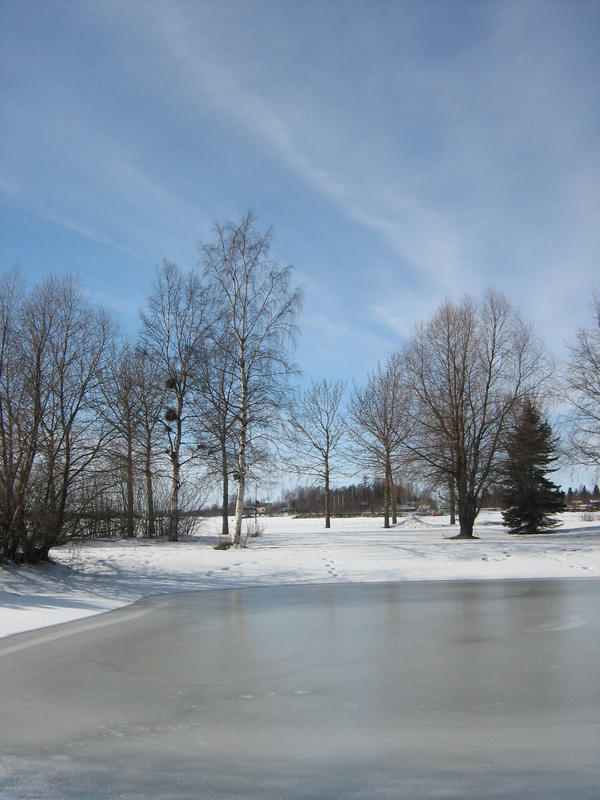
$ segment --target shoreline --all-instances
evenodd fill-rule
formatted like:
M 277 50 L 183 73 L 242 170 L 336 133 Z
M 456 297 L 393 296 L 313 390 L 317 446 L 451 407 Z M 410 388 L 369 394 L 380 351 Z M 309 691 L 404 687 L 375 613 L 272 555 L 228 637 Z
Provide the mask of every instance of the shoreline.
M 475 531 L 479 537 L 475 542 L 451 541 L 448 518 L 434 517 L 384 530 L 379 519 L 349 518 L 335 519 L 332 528 L 326 532 L 320 519 L 265 518 L 265 533 L 247 548 L 218 551 L 212 547 L 215 521 L 203 526 L 196 536 L 174 543 L 143 540 L 94 540 L 72 543 L 51 552 L 56 563 L 32 567 L 0 566 L 0 638 L 118 610 L 150 596 L 176 592 L 327 584 L 497 580 L 532 580 L 600 577 L 600 522 L 563 517 L 563 527 L 542 535 L 515 537 L 502 528 L 497 511 L 481 514 Z

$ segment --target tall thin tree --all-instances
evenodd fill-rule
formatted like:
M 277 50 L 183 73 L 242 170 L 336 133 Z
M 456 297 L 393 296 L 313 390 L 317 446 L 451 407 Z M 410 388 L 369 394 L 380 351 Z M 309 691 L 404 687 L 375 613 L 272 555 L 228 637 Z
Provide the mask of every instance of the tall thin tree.
M 310 387 L 300 394 L 292 408 L 288 421 L 290 455 L 287 460 L 296 473 L 306 478 L 319 481 L 324 488 L 325 502 L 325 528 L 331 528 L 331 477 L 341 469 L 340 454 L 346 431 L 343 410 L 343 400 L 346 383 L 340 380 L 333 381 L 324 379 L 318 382 L 312 381 Z
M 239 223 L 215 224 L 214 241 L 202 246 L 205 273 L 212 285 L 218 307 L 225 310 L 230 336 L 224 340 L 234 344 L 230 355 L 237 382 L 237 464 L 236 468 L 237 492 L 234 529 L 232 539 L 234 545 L 240 545 L 244 499 L 249 467 L 248 458 L 249 447 L 257 445 L 260 437 L 270 430 L 279 416 L 285 397 L 284 387 L 287 378 L 294 370 L 289 355 L 295 331 L 295 318 L 300 308 L 301 298 L 299 290 L 290 288 L 291 267 L 281 267 L 270 254 L 271 240 L 270 232 L 262 234 L 256 231 L 253 214 L 249 211 Z
M 171 466 L 171 485 L 168 539 L 175 542 L 178 537 L 179 515 L 179 497 L 182 477 L 181 472 L 182 465 L 193 457 L 195 446 L 189 443 L 187 455 L 182 455 L 185 444 L 184 438 L 188 432 L 186 421 L 190 396 L 193 390 L 194 375 L 196 360 L 203 348 L 211 321 L 209 295 L 196 273 L 191 271 L 185 274 L 174 264 L 164 260 L 162 268 L 158 270 L 153 292 L 148 299 L 146 308 L 141 315 L 143 324 L 142 339 L 148 353 L 161 373 L 170 401 L 164 412 L 164 428 L 168 442 L 167 452 Z
M 408 435 L 407 394 L 402 368 L 402 360 L 398 354 L 394 354 L 383 364 L 379 364 L 369 375 L 365 387 L 355 387 L 349 406 L 348 427 L 354 458 L 363 470 L 368 469 L 384 482 L 384 527 L 390 527 L 390 513 L 393 525 L 396 521 L 396 497 L 394 472 L 398 465 L 403 445 Z
M 238 423 L 238 382 L 233 357 L 234 347 L 230 337 L 228 318 L 221 314 L 215 319 L 207 346 L 197 363 L 196 378 L 196 387 L 200 402 L 194 406 L 194 421 L 208 474 L 220 482 L 221 488 L 222 516 L 221 535 L 229 538 L 229 496 L 230 474 L 236 471 L 235 465 L 236 435 Z

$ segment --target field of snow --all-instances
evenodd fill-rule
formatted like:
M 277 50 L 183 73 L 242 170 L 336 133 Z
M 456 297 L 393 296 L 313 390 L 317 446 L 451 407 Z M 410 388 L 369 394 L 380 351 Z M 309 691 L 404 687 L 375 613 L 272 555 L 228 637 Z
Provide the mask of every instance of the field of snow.
M 477 517 L 475 541 L 449 541 L 458 529 L 449 525 L 448 517 L 412 517 L 401 519 L 396 527 L 385 530 L 380 518 L 333 519 L 331 531 L 324 530 L 323 520 L 280 517 L 258 520 L 265 527 L 262 537 L 249 539 L 245 549 L 214 550 L 220 520 L 210 519 L 202 522 L 194 536 L 177 543 L 155 542 L 144 540 L 94 541 L 71 544 L 50 552 L 57 563 L 34 567 L 0 567 L 0 636 L 36 629 L 115 609 L 152 594 L 196 590 L 309 583 L 495 579 L 600 577 L 600 519 L 590 520 L 577 513 L 565 514 L 555 532 L 532 537 L 511 537 L 502 526 L 499 512 L 486 512 Z

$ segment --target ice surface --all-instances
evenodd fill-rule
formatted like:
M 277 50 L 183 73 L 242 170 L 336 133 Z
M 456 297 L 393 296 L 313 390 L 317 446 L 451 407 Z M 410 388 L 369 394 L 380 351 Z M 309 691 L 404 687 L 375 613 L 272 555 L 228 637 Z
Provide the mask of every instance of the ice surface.
M 599 790 L 598 749 L 600 634 L 600 581 L 539 581 L 425 582 L 307 585 L 174 594 L 146 599 L 127 609 L 44 632 L 26 634 L 0 642 L 3 706 L 0 734 L 0 790 L 13 797 L 52 800 L 174 800 L 219 799 L 292 800 L 434 798 L 527 798 L 595 800 Z

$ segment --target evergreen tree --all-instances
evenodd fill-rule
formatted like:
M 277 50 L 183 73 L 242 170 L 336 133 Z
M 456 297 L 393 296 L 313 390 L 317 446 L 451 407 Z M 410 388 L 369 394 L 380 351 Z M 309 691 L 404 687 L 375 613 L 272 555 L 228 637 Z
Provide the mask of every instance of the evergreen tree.
M 591 495 L 590 494 L 585 485 L 584 485 L 579 489 L 580 498 L 583 504 L 586 505 L 589 503 Z
M 557 486 L 545 476 L 549 473 L 557 470 L 551 466 L 557 461 L 557 441 L 548 422 L 543 421 L 539 412 L 532 401 L 526 399 L 519 417 L 508 438 L 506 463 L 504 472 L 503 491 L 504 505 L 506 509 L 503 513 L 504 523 L 513 533 L 524 534 L 535 534 L 551 528 L 558 524 L 554 515 L 564 510 L 564 496 Z

